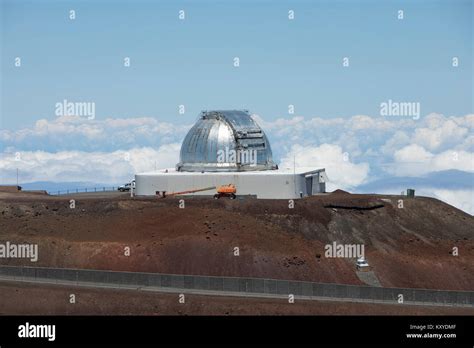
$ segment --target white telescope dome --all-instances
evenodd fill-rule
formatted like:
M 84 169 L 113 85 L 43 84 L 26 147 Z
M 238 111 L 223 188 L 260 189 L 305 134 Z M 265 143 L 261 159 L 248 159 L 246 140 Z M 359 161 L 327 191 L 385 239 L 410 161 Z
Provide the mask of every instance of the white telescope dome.
M 203 111 L 195 125 L 190 130 L 183 141 L 180 153 L 180 161 L 176 167 L 178 171 L 198 172 L 205 171 L 249 171 L 278 169 L 273 160 L 270 144 L 264 132 L 252 118 L 247 111 L 233 110 L 218 110 L 216 111 Z

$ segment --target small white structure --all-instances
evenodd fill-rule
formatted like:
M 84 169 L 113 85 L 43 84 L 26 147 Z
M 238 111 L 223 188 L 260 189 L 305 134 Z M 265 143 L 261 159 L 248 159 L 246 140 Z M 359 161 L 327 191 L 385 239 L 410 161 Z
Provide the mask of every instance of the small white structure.
M 135 178 L 136 182 L 135 194 L 139 196 L 160 195 L 165 191 L 167 195 L 181 192 L 185 195 L 206 195 L 213 196 L 216 192 L 216 187 L 229 184 L 235 184 L 237 191 L 237 196 L 246 195 L 253 195 L 260 199 L 294 199 L 325 192 L 325 183 L 327 179 L 324 169 L 310 168 L 284 168 L 268 171 L 221 172 L 180 172 L 173 169 L 167 169 L 154 172 L 136 174 Z M 210 188 L 204 191 L 190 192 L 188 191 Z
M 213 196 L 219 186 L 232 184 L 236 186 L 237 196 L 250 195 L 265 199 L 290 199 L 299 198 L 325 192 L 325 184 L 328 179 L 323 168 L 312 167 L 308 168 L 280 168 L 273 162 L 271 146 L 264 132 L 252 118 L 247 111 L 231 110 L 204 111 L 196 123 L 187 134 L 182 144 L 179 163 L 174 168 L 145 173 L 136 174 L 135 179 L 136 185 L 135 194 L 139 196 L 162 195 L 206 195 Z

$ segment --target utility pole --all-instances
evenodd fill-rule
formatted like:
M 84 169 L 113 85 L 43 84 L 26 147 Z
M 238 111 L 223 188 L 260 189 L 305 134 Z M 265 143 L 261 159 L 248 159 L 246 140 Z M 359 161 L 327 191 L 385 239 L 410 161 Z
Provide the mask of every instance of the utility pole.
M 16 172 L 16 178 L 17 180 L 16 179 L 17 185 L 18 187 L 19 185 L 19 170 L 17 167 Z

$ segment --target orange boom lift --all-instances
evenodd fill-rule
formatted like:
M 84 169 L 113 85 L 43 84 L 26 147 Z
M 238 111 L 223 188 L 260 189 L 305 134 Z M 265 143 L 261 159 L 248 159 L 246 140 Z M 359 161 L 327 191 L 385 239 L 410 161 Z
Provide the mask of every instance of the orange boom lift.
M 215 199 L 218 199 L 222 197 L 228 197 L 231 199 L 235 199 L 236 197 L 236 188 L 234 184 L 227 184 L 229 185 L 224 185 L 220 186 L 217 188 L 217 192 L 214 196 Z

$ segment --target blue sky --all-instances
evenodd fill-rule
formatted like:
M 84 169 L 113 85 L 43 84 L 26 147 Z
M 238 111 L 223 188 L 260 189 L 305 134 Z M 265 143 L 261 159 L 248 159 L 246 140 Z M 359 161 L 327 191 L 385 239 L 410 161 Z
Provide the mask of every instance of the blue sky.
M 2 0 L 1 54 L 2 58 L 2 127 L 9 129 L 27 126 L 37 119 L 54 117 L 54 104 L 60 100 L 95 101 L 97 118 L 149 116 L 160 120 L 179 123 L 194 120 L 200 110 L 218 108 L 247 108 L 270 120 L 286 116 L 288 104 L 293 104 L 297 114 L 309 117 L 348 117 L 352 115 L 378 113 L 380 102 L 389 99 L 421 102 L 423 114 L 435 112 L 451 115 L 461 115 L 472 112 L 472 1 L 177 1 L 42 1 Z M 453 56 L 459 57 L 460 65 L 455 69 L 450 65 Z M 179 9 L 186 10 L 186 18 L 183 22 L 177 18 Z M 186 114 L 179 116 L 177 110 L 179 104 L 186 105 Z M 22 68 L 14 67 L 14 57 L 22 57 Z M 131 68 L 123 67 L 123 57 L 131 57 Z M 350 57 L 350 67 L 342 67 L 342 57 Z M 233 57 L 240 57 L 240 68 L 233 67 Z M 295 10 L 295 20 L 288 20 L 289 9 Z M 70 9 L 76 10 L 76 20 L 68 18 Z M 404 20 L 397 19 L 398 9 L 404 10 Z
M 0 0 L 0 65 L 1 69 L 0 128 L 0 183 L 15 183 L 17 167 L 21 182 L 90 183 L 124 183 L 137 172 L 175 166 L 181 142 L 202 109 L 248 109 L 268 134 L 276 160 L 282 165 L 292 165 L 294 156 L 298 165 L 325 167 L 331 180 L 330 189 L 341 188 L 356 192 L 376 190 L 385 193 L 398 193 L 411 183 L 422 194 L 437 197 L 474 215 L 473 2 L 465 0 L 353 1 L 209 1 L 48 1 Z M 87 119 L 84 115 L 60 116 L 55 114 L 57 104 L 66 99 L 71 102 L 90 102 L 95 104 L 95 119 Z M 422 112 L 416 119 L 410 115 L 382 115 L 380 104 L 389 101 L 418 103 Z M 178 114 L 178 105 L 185 105 L 185 114 Z M 289 21 L 288 10 L 294 10 L 295 19 Z M 126 56 L 130 58 L 131 67 L 123 67 Z M 180 9 L 185 11 L 185 21 L 178 18 Z M 240 67 L 234 67 L 234 57 L 240 58 Z M 14 66 L 16 57 L 21 58 L 21 67 Z M 290 103 L 295 109 L 294 115 L 287 112 Z M 75 11 L 76 19 L 69 19 L 71 9 Z M 343 66 L 344 57 L 349 58 L 349 66 Z M 453 66 L 453 57 L 458 59 L 458 66 Z

